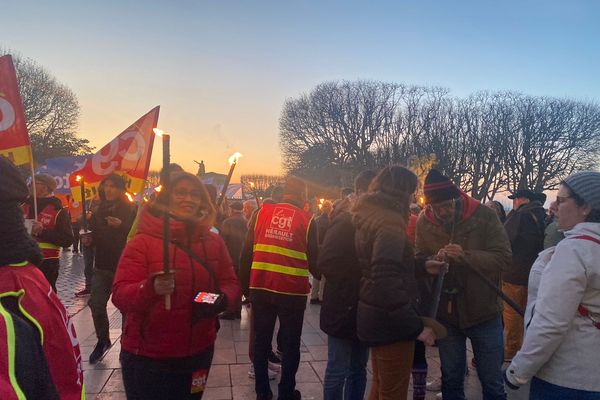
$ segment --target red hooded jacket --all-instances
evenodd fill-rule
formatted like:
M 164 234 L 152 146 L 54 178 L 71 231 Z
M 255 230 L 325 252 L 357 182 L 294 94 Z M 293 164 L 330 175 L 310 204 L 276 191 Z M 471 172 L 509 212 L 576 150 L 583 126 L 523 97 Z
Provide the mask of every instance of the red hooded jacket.
M 30 263 L 24 262 L 19 264 L 0 266 L 0 297 L 15 297 L 18 301 L 20 315 L 38 329 L 43 351 L 45 355 L 52 380 L 61 399 L 72 400 L 84 398 L 83 376 L 79 344 L 72 321 L 64 307 L 39 269 Z M 5 336 L 0 333 L 0 365 L 4 367 L 11 362 L 9 354 L 18 350 L 18 339 L 14 334 Z M 0 399 L 13 399 L 14 389 L 0 378 Z M 3 307 L 0 303 L 0 324 L 5 324 L 9 319 Z M 6 324 L 6 330 L 0 331 L 6 333 L 10 331 L 10 324 Z M 15 350 L 15 339 L 17 345 Z
M 112 301 L 126 316 L 121 343 L 123 350 L 138 355 L 157 359 L 189 357 L 200 353 L 211 347 L 215 343 L 218 318 L 205 318 L 193 323 L 192 318 L 192 303 L 197 292 L 204 291 L 213 292 L 217 289 L 211 286 L 210 276 L 206 269 L 174 244 L 170 244 L 169 253 L 171 269 L 175 271 L 175 290 L 171 297 L 171 310 L 166 310 L 164 296 L 159 296 L 154 292 L 151 276 L 163 270 L 162 218 L 153 215 L 147 206 L 142 212 L 137 233 L 128 243 L 120 259 L 113 285 Z M 240 289 L 227 248 L 219 236 L 209 231 L 209 227 L 196 222 L 190 232 L 183 222 L 171 220 L 170 225 L 171 239 L 184 245 L 190 243 L 189 248 L 212 268 L 216 275 L 219 288 L 226 297 L 228 306 L 232 312 L 240 293 Z

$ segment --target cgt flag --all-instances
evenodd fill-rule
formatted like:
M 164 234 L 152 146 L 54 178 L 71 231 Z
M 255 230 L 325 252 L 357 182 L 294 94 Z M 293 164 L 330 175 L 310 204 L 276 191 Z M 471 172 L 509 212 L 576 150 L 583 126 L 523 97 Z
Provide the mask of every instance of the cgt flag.
M 29 136 L 27 131 L 23 109 L 18 87 L 15 69 L 10 55 L 0 56 L 0 155 L 8 158 L 16 165 L 31 163 L 32 160 Z
M 81 201 L 81 192 L 77 178 L 78 174 L 84 178 L 86 199 L 91 200 L 98 194 L 98 188 L 102 180 L 111 173 L 115 173 L 124 177 L 127 185 L 127 191 L 133 193 L 142 193 L 148 173 L 154 139 L 153 129 L 157 126 L 159 111 L 159 105 L 142 117 L 86 161 L 82 167 L 70 173 L 69 180 L 72 196 L 75 201 Z

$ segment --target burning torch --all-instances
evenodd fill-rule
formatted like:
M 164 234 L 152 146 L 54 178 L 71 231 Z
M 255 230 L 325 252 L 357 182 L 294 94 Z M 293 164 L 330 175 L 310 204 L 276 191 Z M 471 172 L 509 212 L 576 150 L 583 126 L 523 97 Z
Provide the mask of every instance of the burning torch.
M 236 151 L 232 156 L 229 157 L 229 161 L 230 167 L 226 180 L 224 184 L 216 205 L 218 210 L 219 209 L 225 197 L 226 193 L 228 187 L 233 173 L 236 166 L 239 161 L 239 158 L 243 155 Z

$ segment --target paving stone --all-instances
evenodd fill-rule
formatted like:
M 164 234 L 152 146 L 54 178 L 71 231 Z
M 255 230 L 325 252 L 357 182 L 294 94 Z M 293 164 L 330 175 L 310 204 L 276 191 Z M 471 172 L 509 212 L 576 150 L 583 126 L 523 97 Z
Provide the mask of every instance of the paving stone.
M 229 349 L 224 349 L 216 348 L 213 358 L 213 365 L 218 364 L 236 364 L 237 362 L 235 350 L 233 348 Z
M 104 392 L 106 393 L 101 393 L 96 396 L 95 399 L 98 400 L 127 400 L 127 398 L 125 392 Z M 86 398 L 89 400 L 92 398 Z
M 312 356 L 315 361 L 326 361 L 328 358 L 328 349 L 326 345 L 320 345 L 318 346 L 307 346 L 308 349 Z
M 310 363 L 306 362 L 301 362 L 299 366 L 298 370 L 296 374 L 296 381 L 299 383 L 317 383 L 321 382 L 318 376 L 313 368 Z
M 231 381 L 229 369 L 229 365 L 212 365 L 209 374 L 207 383 L 207 387 L 216 387 L 231 386 Z
M 102 390 L 103 393 L 108 392 L 124 392 L 125 390 L 122 376 L 120 368 L 115 370 L 110 377 L 106 383 L 106 384 Z
M 114 370 L 110 369 L 98 369 L 100 370 L 92 369 L 84 370 L 84 381 L 86 393 L 100 393 Z
M 212 387 L 206 388 L 205 392 L 203 395 L 203 400 L 229 400 L 233 398 L 232 394 L 232 390 L 230 386 L 224 387 Z

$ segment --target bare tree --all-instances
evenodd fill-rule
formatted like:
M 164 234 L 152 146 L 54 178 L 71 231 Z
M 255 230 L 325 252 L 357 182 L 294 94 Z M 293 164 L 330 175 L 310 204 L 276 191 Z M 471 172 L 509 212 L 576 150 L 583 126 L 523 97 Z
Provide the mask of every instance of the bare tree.
M 13 59 L 15 66 L 27 126 L 31 140 L 35 162 L 42 162 L 49 158 L 90 153 L 92 149 L 87 139 L 77 138 L 76 133 L 80 108 L 76 96 L 69 88 L 55 79 L 46 69 L 30 59 L 13 54 Z M 7 50 L 0 48 L 0 55 L 9 54 Z
M 358 170 L 367 167 L 378 167 L 398 163 L 409 165 L 418 160 L 436 160 L 436 166 L 473 197 L 480 200 L 491 199 L 498 193 L 525 187 L 538 191 L 555 188 L 561 179 L 574 171 L 596 167 L 600 151 L 600 108 L 597 104 L 566 99 L 526 96 L 511 92 L 478 92 L 466 98 L 451 97 L 448 89 L 360 81 L 356 82 L 327 82 L 317 86 L 310 94 L 286 100 L 280 121 L 280 137 L 288 171 L 327 185 L 342 184 Z

